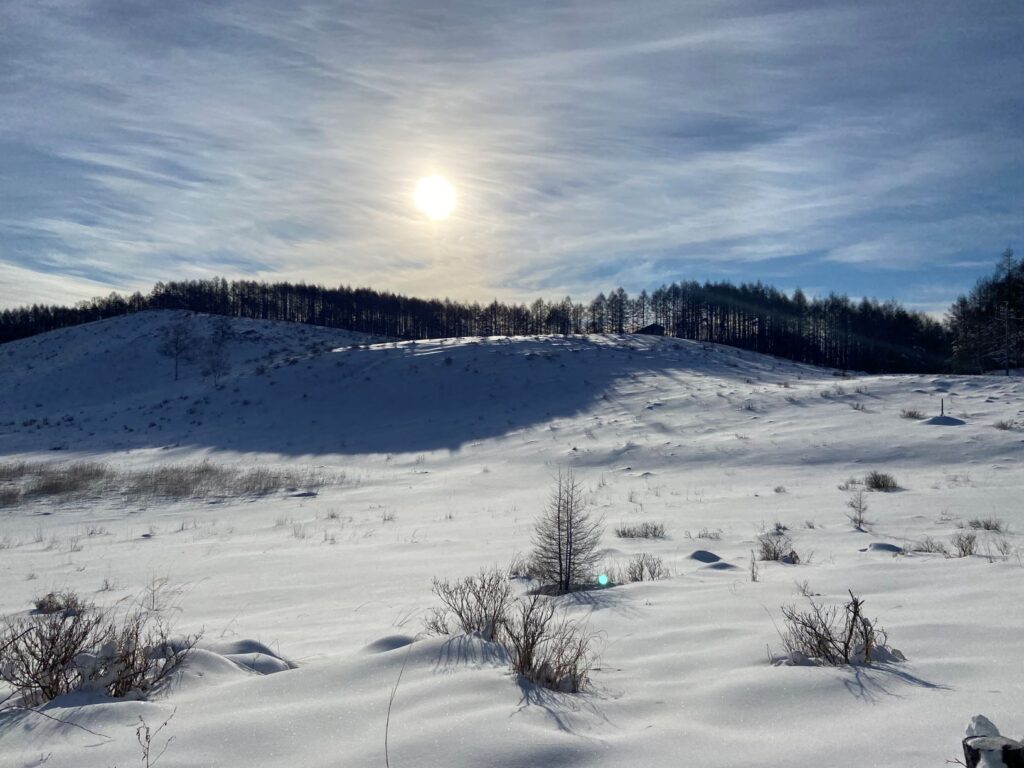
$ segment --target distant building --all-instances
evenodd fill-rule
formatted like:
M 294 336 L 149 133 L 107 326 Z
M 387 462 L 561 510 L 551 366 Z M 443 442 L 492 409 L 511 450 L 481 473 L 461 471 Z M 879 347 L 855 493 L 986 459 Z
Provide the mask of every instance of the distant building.
M 663 336 L 665 335 L 665 327 L 656 323 L 645 326 L 636 332 L 640 334 Z

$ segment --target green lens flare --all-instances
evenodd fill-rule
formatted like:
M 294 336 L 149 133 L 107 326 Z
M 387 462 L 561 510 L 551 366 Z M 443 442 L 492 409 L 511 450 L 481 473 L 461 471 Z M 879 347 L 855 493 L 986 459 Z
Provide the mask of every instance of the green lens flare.
M 609 582 L 609 578 L 607 574 L 602 573 L 598 577 L 598 582 L 600 586 L 607 586 Z

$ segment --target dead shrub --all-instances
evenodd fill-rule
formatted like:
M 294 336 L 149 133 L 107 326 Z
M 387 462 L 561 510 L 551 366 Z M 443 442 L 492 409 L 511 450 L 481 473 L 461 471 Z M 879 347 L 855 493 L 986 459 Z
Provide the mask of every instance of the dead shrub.
M 957 557 L 968 557 L 976 554 L 977 550 L 977 535 L 972 532 L 956 532 L 951 537 L 951 541 Z
M 758 559 L 764 561 L 777 561 L 793 563 L 799 562 L 799 558 L 793 548 L 793 541 L 784 529 L 775 528 L 760 534 L 756 538 Z
M 911 551 L 917 552 L 941 554 L 945 556 L 949 556 L 949 550 L 943 543 L 929 536 L 926 536 L 914 544 Z
M 80 613 L 88 607 L 75 592 L 68 590 L 57 592 L 51 592 L 41 597 L 36 598 L 33 602 L 35 613 L 45 615 L 59 613 L 75 614 Z
M 183 663 L 200 638 L 199 634 L 174 638 L 166 621 L 142 609 L 130 611 L 120 622 L 112 622 L 107 626 L 105 641 L 100 648 L 80 660 L 87 679 L 86 687 L 96 690 L 102 690 L 109 696 L 122 697 L 134 692 L 147 693 L 160 687 Z
M 713 530 L 706 527 L 702 527 L 694 534 L 687 530 L 686 533 L 686 537 L 690 539 L 697 539 L 720 540 L 722 532 L 721 529 L 715 529 Z
M 30 616 L 6 619 L 0 633 L 0 678 L 17 692 L 26 706 L 38 705 L 79 688 L 84 679 L 75 661 L 82 654 L 99 643 L 105 634 L 102 616 L 90 606 L 88 610 L 72 612 L 58 611 Z
M 553 690 L 574 693 L 585 689 L 589 681 L 589 673 L 597 659 L 593 646 L 595 636 L 582 624 L 557 613 L 553 599 L 534 594 L 516 602 L 506 624 L 505 638 L 512 671 L 539 685 Z
M 920 420 L 925 418 L 925 414 L 921 411 L 917 409 L 902 409 L 900 413 L 901 418 L 913 420 Z
M 991 542 L 991 546 L 993 546 L 999 555 L 1005 558 L 1009 558 L 1013 553 L 1014 549 L 1011 543 L 1004 537 L 1000 536 L 995 538 Z
M 172 638 L 168 624 L 148 610 L 137 608 L 117 617 L 109 617 L 71 593 L 65 593 L 55 602 L 74 607 L 22 617 L 7 617 L 0 628 L 0 679 L 10 685 L 26 705 L 42 704 L 58 696 L 76 691 L 97 691 L 113 697 L 122 697 L 132 693 L 148 693 L 165 681 L 184 661 L 198 640 L 200 635 Z
M 1005 526 L 1002 520 L 994 517 L 988 517 L 986 518 L 975 518 L 967 521 L 968 527 L 974 530 L 982 530 L 1000 533 L 1004 532 Z
M 443 581 L 435 578 L 433 582 L 433 591 L 443 604 L 442 608 L 434 609 L 424 622 L 427 631 L 437 634 L 450 634 L 453 628 L 462 633 L 476 634 L 489 641 L 497 638 L 502 631 L 512 599 L 510 582 L 506 573 L 496 568 L 492 568 L 454 582 Z
M 6 508 L 15 506 L 20 503 L 22 496 L 21 489 L 14 487 L 5 487 L 0 489 L 0 508 Z
M 632 557 L 625 567 L 625 577 L 630 582 L 637 582 L 661 580 L 669 576 L 662 559 L 648 553 L 640 553 Z
M 665 527 L 663 523 L 645 522 L 637 524 L 622 524 L 615 529 L 616 536 L 624 538 L 664 539 L 666 535 Z
M 786 606 L 782 609 L 786 630 L 782 637 L 784 647 L 790 659 L 797 662 L 808 661 L 831 666 L 850 664 L 861 664 L 870 665 L 876 656 L 876 651 L 885 646 L 887 639 L 886 632 L 863 615 L 863 601 L 850 591 L 850 600 L 842 606 L 824 606 L 808 598 L 809 607 L 802 611 L 793 606 Z
M 517 551 L 508 565 L 506 572 L 508 578 L 529 578 L 529 561 L 523 553 Z
M 869 490 L 887 492 L 898 490 L 899 486 L 893 475 L 873 470 L 864 478 L 864 484 Z

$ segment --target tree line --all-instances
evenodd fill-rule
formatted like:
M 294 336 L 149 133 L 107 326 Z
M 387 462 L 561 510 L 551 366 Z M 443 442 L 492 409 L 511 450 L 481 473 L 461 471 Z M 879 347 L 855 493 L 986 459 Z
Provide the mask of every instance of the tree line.
M 115 293 L 68 307 L 35 305 L 0 311 L 0 343 L 60 328 L 149 309 L 182 309 L 224 316 L 305 323 L 403 339 L 473 336 L 606 333 L 632 333 L 654 324 L 670 336 L 729 345 L 818 365 L 870 372 L 931 372 L 984 369 L 996 361 L 1021 365 L 1024 307 L 1024 264 L 1007 251 L 994 274 L 954 304 L 945 323 L 891 301 L 852 300 L 843 295 L 809 298 L 799 289 L 790 294 L 760 283 L 680 281 L 632 296 L 620 287 L 586 302 L 538 299 L 531 304 L 492 301 L 488 304 L 417 298 L 372 289 L 216 278 L 158 283 L 149 294 L 123 296 Z
M 953 359 L 959 369 L 974 372 L 1002 368 L 1009 374 L 1010 369 L 1024 367 L 1024 259 L 1015 258 L 1013 250 L 1008 248 L 1002 255 L 993 274 L 980 280 L 968 294 L 960 296 L 952 305 L 947 320 Z

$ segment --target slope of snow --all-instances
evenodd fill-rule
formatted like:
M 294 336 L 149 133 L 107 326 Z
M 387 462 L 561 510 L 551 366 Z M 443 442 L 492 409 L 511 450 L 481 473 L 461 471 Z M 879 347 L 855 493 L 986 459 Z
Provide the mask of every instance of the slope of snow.
M 201 397 L 214 387 L 211 379 L 203 376 L 201 362 L 181 363 L 178 382 L 174 381 L 174 360 L 159 354 L 161 332 L 178 319 L 188 318 L 198 347 L 212 335 L 215 324 L 226 319 L 177 311 L 148 311 L 54 331 L 0 346 L 0 384 L 7 423 L 0 429 L 18 431 L 23 421 L 34 420 L 35 431 L 63 427 L 73 434 L 88 428 L 108 433 L 112 426 L 99 427 L 91 420 L 132 413 L 167 398 Z M 373 342 L 381 339 L 361 334 L 319 327 L 256 320 L 232 319 L 227 323 L 232 332 L 225 348 L 235 377 L 250 375 L 260 366 L 271 367 L 315 356 L 333 348 Z M 138 427 L 139 417 L 127 416 L 129 426 Z
M 148 466 L 204 458 L 237 465 L 317 466 L 345 476 L 313 497 L 282 494 L 257 500 L 146 504 L 108 499 L 28 503 L 0 513 L 0 612 L 24 612 L 37 594 L 69 586 L 108 606 L 161 582 L 180 630 L 205 629 L 203 649 L 172 692 L 149 702 L 58 700 L 47 712 L 108 736 L 104 739 L 26 712 L 0 715 L 0 765 L 102 767 L 139 761 L 134 729 L 140 714 L 173 738 L 161 767 L 382 765 L 388 701 L 400 674 L 387 740 L 391 766 L 868 765 L 930 766 L 958 756 L 963 724 L 979 711 L 1019 732 L 1024 678 L 1019 662 L 1024 615 L 1020 591 L 1024 431 L 993 429 L 995 420 L 1022 420 L 1024 384 L 1019 378 L 907 376 L 840 378 L 832 372 L 711 345 L 645 337 L 468 339 L 349 347 L 360 340 L 324 329 L 261 325 L 262 338 L 235 350 L 233 372 L 220 390 L 192 369 L 176 384 L 153 339 L 168 317 L 151 315 L 107 321 L 0 347 L 0 454 L 54 461 L 96 457 L 117 466 Z M 575 696 L 536 689 L 510 677 L 501 649 L 471 637 L 423 638 L 432 577 L 459 577 L 528 551 L 532 526 L 558 466 L 574 466 L 608 527 L 603 540 L 609 565 L 644 551 L 663 557 L 673 578 L 563 597 L 565 606 L 599 633 L 603 653 L 591 692 Z M 855 670 L 771 665 L 782 605 L 798 601 L 803 584 L 827 602 L 858 592 L 908 661 Z M 944 541 L 970 518 L 1000 517 L 1009 533 L 979 532 L 980 556 L 950 559 L 912 551 L 926 535 Z M 852 530 L 839 484 L 875 469 L 895 474 L 903 490 L 868 494 L 870 533 Z M 788 524 L 802 564 L 761 563 L 758 582 L 749 579 L 749 559 L 761 526 Z M 656 542 L 615 538 L 615 524 L 664 521 L 670 537 Z M 903 408 L 938 416 L 941 398 L 957 426 L 900 418 Z M 298 667 L 280 671 L 277 655 Z

